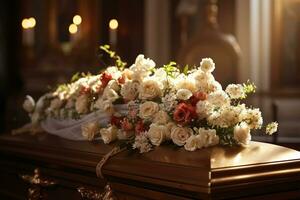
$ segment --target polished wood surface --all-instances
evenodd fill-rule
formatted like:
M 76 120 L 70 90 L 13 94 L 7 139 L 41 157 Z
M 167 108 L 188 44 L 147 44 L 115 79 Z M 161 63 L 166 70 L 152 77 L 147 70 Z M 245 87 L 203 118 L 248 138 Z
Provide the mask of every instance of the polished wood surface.
M 122 196 L 134 196 L 138 199 L 173 199 L 195 198 L 200 199 L 224 199 L 248 197 L 258 195 L 265 195 L 292 192 L 300 197 L 300 152 L 287 148 L 271 144 L 256 142 L 251 142 L 249 147 L 224 147 L 218 146 L 204 149 L 193 152 L 187 152 L 181 148 L 173 148 L 169 146 L 161 146 L 148 153 L 142 154 L 125 151 L 111 158 L 105 165 L 103 169 L 103 174 L 109 181 L 113 191 Z M 95 188 L 101 192 L 104 188 L 106 181 L 96 177 L 95 168 L 102 157 L 113 148 L 114 144 L 105 146 L 101 141 L 88 142 L 82 141 L 71 141 L 47 134 L 43 134 L 36 136 L 22 135 L 18 136 L 0 135 L 0 155 L 4 157 L 0 162 L 2 167 L 16 168 L 15 171 L 21 170 L 23 174 L 22 168 L 16 166 L 13 162 L 21 165 L 32 166 L 27 168 L 41 167 L 46 177 L 55 179 L 73 192 L 77 192 L 77 188 L 81 186 Z

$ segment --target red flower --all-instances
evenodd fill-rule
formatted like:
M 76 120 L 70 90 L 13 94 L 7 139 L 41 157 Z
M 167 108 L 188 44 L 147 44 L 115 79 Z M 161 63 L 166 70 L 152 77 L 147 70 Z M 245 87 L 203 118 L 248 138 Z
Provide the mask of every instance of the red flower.
M 81 95 L 85 94 L 89 94 L 91 90 L 91 88 L 83 86 L 82 85 L 80 92 Z
M 106 87 L 109 81 L 112 80 L 112 75 L 105 72 L 101 74 L 103 75 L 100 77 L 100 80 L 102 83 L 103 88 Z
M 133 130 L 133 127 L 132 122 L 131 124 L 127 118 L 124 118 L 121 122 L 121 126 L 122 130 L 126 131 L 127 132 Z
M 197 118 L 196 110 L 195 107 L 190 104 L 183 103 L 179 103 L 176 108 L 173 115 L 173 119 L 178 123 L 182 125 L 185 125 L 191 122 L 191 120 Z
M 198 103 L 197 102 L 201 100 L 202 101 L 207 99 L 207 94 L 203 92 L 197 92 L 195 93 L 194 93 L 192 97 L 189 99 L 190 103 L 194 106 Z
M 125 77 L 122 73 L 122 76 L 118 78 L 118 83 L 120 84 L 124 84 L 125 82 Z
M 121 122 L 123 118 L 121 117 L 112 116 L 111 119 L 110 123 L 113 125 L 114 125 L 119 128 L 121 127 Z
M 135 127 L 135 131 L 138 135 L 139 134 L 146 131 L 146 129 L 145 125 L 142 120 L 139 120 L 136 125 Z

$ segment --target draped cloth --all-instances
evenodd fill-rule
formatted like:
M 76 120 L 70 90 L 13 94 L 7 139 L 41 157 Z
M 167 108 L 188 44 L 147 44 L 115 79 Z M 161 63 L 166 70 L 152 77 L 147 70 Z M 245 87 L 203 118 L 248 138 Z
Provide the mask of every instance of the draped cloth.
M 94 112 L 93 112 L 84 116 L 77 120 L 73 119 L 60 119 L 48 118 L 44 120 L 41 122 L 41 126 L 43 130 L 49 133 L 66 139 L 75 140 L 85 140 L 87 139 L 83 137 L 81 133 L 81 126 L 86 123 L 91 122 L 95 122 L 95 121 L 99 123 L 100 127 L 106 127 L 110 122 L 110 115 L 103 111 L 99 110 Z M 119 104 L 121 105 L 116 105 L 114 106 L 115 112 L 120 114 L 122 116 L 126 116 L 128 112 L 128 109 L 126 104 Z

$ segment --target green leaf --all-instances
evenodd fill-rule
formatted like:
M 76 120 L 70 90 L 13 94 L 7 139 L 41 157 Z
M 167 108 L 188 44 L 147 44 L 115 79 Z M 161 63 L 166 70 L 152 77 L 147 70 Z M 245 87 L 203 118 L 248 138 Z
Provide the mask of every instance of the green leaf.
M 110 46 L 108 45 L 103 45 L 99 47 L 101 48 L 100 49 L 107 53 L 110 57 L 111 58 L 114 60 L 116 67 L 118 67 L 119 70 L 123 70 L 126 67 L 127 63 L 122 61 L 120 57 L 120 56 L 117 55 L 114 51 L 110 50 Z

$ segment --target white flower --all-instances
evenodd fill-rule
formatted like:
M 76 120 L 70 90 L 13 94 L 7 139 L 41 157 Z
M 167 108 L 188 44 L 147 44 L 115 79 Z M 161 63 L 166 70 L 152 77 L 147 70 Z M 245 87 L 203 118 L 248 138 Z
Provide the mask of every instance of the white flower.
M 226 106 L 230 105 L 230 100 L 227 94 L 222 90 L 219 90 L 209 94 L 207 98 L 207 101 L 214 107 L 219 107 Z
M 98 133 L 100 127 L 98 123 L 96 122 L 89 122 L 85 124 L 84 124 L 81 126 L 82 134 L 83 137 L 90 141 L 93 140 Z
M 203 58 L 201 62 L 200 63 L 200 68 L 203 72 L 208 73 L 206 72 L 210 72 L 210 73 L 214 71 L 215 67 L 215 64 L 211 58 Z
M 117 67 L 113 66 L 109 67 L 105 70 L 105 71 L 112 76 L 112 78 L 116 80 L 122 76 L 122 74 L 118 69 Z
M 113 126 L 109 126 L 111 127 L 105 128 L 100 129 L 100 134 L 102 139 L 105 144 L 108 144 L 113 141 L 117 139 L 118 131 L 117 127 Z
M 241 118 L 242 120 L 247 122 L 251 130 L 252 129 L 257 129 L 261 128 L 261 127 L 263 123 L 263 119 L 260 111 L 257 107 L 256 109 L 249 109 L 243 110 L 245 111 L 241 113 Z
M 188 76 L 188 77 L 183 74 L 181 74 L 175 79 L 173 84 L 174 84 L 176 90 L 178 91 L 180 89 L 185 89 L 189 90 L 193 93 L 196 92 L 197 88 L 196 90 L 195 79 L 190 76 Z
M 87 113 L 89 110 L 89 99 L 88 95 L 82 94 L 84 95 L 79 95 L 81 96 L 77 97 L 75 105 L 75 110 L 76 108 L 77 113 L 82 114 Z
M 216 130 L 214 129 L 209 129 L 199 128 L 197 137 L 199 140 L 198 144 L 198 148 L 200 148 L 212 146 L 217 145 L 219 142 L 219 138 L 216 133 Z
M 26 112 L 31 113 L 34 111 L 35 106 L 35 102 L 33 98 L 31 96 L 27 95 L 25 99 L 23 104 L 23 108 Z
M 159 105 L 156 103 L 152 101 L 146 101 L 146 102 L 140 105 L 139 110 L 139 116 L 143 119 L 149 119 L 153 118 L 155 114 L 159 111 Z
M 147 79 L 143 80 L 140 86 L 139 91 L 139 98 L 145 100 L 149 100 L 153 99 L 162 95 L 162 88 L 159 83 L 160 82 L 153 80 L 155 79 Z
M 110 89 L 115 90 L 113 91 L 118 92 L 120 89 L 120 87 L 117 81 L 115 80 L 110 80 L 107 85 L 106 87 L 108 87 Z
M 171 92 L 167 94 L 163 97 L 162 96 L 161 102 L 162 100 L 162 104 L 160 104 L 161 108 L 162 109 L 168 112 L 172 111 L 176 106 L 178 103 L 177 98 L 175 93 Z
M 108 113 L 112 113 L 114 112 L 114 108 L 112 102 L 109 100 L 105 100 L 100 97 L 101 98 L 98 98 L 94 105 L 94 108 L 96 108 L 103 111 Z
M 172 129 L 177 127 L 177 126 L 174 122 L 170 122 L 165 125 L 168 129 L 169 130 L 166 134 L 166 140 L 170 140 L 171 138 L 171 133 Z
M 132 70 L 131 79 L 133 80 L 140 81 L 144 79 L 142 78 L 148 77 L 151 72 L 151 68 L 152 70 L 155 66 L 155 65 L 154 61 L 148 58 L 146 59 L 145 60 L 144 55 L 138 55 L 135 61 L 135 65 L 134 63 L 130 68 L 131 72 Z
M 194 135 L 191 135 L 187 140 L 185 145 L 184 146 L 185 150 L 190 151 L 194 151 L 198 148 L 199 144 L 199 138 Z
M 46 100 L 51 97 L 52 97 L 52 94 L 48 93 L 44 95 L 39 98 L 37 102 L 35 107 L 35 111 L 40 112 L 42 112 L 46 105 L 44 104 L 46 104 Z
M 235 126 L 234 129 L 234 139 L 240 144 L 244 145 L 248 145 L 251 139 L 250 128 L 247 123 L 243 122 L 239 123 L 241 124 Z
M 201 119 L 207 118 L 212 112 L 213 111 L 213 107 L 209 104 L 207 100 L 203 101 L 198 101 L 196 105 L 196 113 L 198 114 L 198 118 Z
M 231 99 L 240 99 L 245 97 L 245 94 L 243 86 L 240 84 L 229 84 L 226 88 L 226 90 L 225 90 L 228 95 L 229 95 Z
M 214 115 L 209 116 L 208 119 L 208 123 L 211 125 L 218 126 L 223 128 L 227 128 L 236 125 L 240 120 L 241 109 L 239 107 L 233 106 L 222 106 L 218 111 L 214 112 Z
M 278 127 L 278 123 L 276 122 L 273 122 L 269 123 L 266 127 L 266 134 L 272 135 L 273 133 L 277 132 Z
M 158 146 L 165 140 L 167 132 L 169 131 L 167 127 L 163 125 L 159 125 L 151 123 L 150 128 L 147 134 L 149 139 L 153 145 Z
M 129 81 L 125 82 L 121 89 L 121 92 L 120 92 L 124 99 L 129 100 L 134 100 L 137 96 L 138 95 L 139 83 L 134 81 Z
M 60 108 L 61 108 L 61 107 L 63 103 L 63 101 L 58 98 L 54 98 L 50 103 L 50 110 L 53 110 L 51 111 L 56 110 Z
M 199 69 L 190 75 L 194 78 L 196 87 L 198 91 L 199 91 L 203 92 L 208 93 L 212 91 L 212 85 L 215 80 L 212 74 L 210 73 L 206 73 Z
M 176 94 L 177 98 L 178 99 L 183 100 L 187 100 L 193 95 L 191 91 L 187 89 L 179 89 Z
M 39 112 L 35 111 L 35 113 L 34 111 L 30 117 L 31 117 L 31 123 L 34 124 L 38 124 L 40 122 L 41 118 L 41 114 Z
M 155 80 L 161 83 L 164 89 L 167 85 L 167 81 L 168 82 L 167 78 L 167 74 L 165 70 L 162 68 L 160 68 L 156 70 L 153 76 L 154 80 Z
M 152 149 L 152 145 L 150 144 L 148 139 L 146 133 L 142 133 L 142 134 L 136 136 L 133 145 L 132 144 L 133 149 L 139 149 L 140 154 L 141 153 L 145 153 L 148 152 Z
M 109 88 L 110 87 L 106 87 L 104 90 L 102 97 L 104 100 L 110 100 L 108 101 L 113 102 L 119 98 L 119 97 L 118 93 L 114 90 Z
M 171 138 L 174 144 L 179 145 L 177 146 L 182 146 L 186 143 L 187 139 L 191 136 L 193 132 L 192 129 L 184 127 L 180 127 L 176 126 L 177 127 L 173 127 L 171 131 Z
M 164 125 L 166 124 L 170 121 L 170 117 L 169 117 L 168 113 L 162 110 L 161 110 L 155 114 L 153 121 L 153 123 Z

